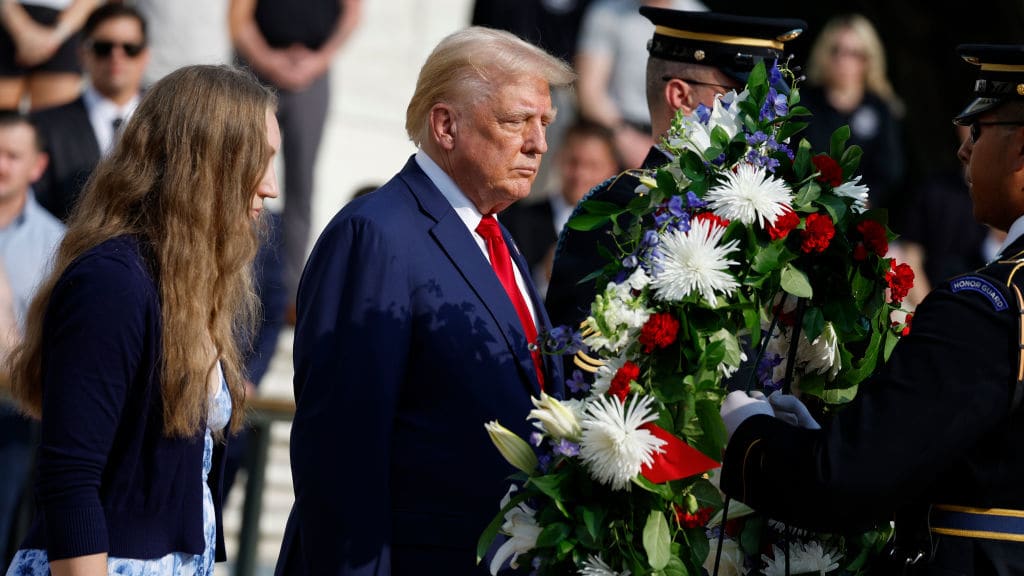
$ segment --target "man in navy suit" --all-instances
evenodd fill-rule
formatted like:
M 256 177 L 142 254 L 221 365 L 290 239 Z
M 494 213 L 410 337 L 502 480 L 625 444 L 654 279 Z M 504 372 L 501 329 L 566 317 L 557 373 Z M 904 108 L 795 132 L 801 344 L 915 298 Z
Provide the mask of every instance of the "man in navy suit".
M 67 219 L 85 184 L 100 159 L 112 146 L 120 125 L 131 116 L 140 101 L 142 77 L 149 58 L 145 20 L 135 8 L 121 3 L 109 3 L 101 6 L 91 13 L 82 30 L 83 41 L 80 56 L 89 82 L 79 98 L 67 104 L 34 113 L 33 119 L 46 143 L 50 160 L 46 171 L 35 187 L 39 203 L 63 221 Z
M 475 542 L 496 513 L 513 468 L 502 459 L 484 431 L 484 423 L 496 419 L 525 436 L 531 395 L 562 393 L 560 364 L 537 352 L 534 339 L 550 325 L 523 258 L 493 215 L 528 195 L 546 148 L 545 129 L 554 117 L 549 89 L 570 83 L 574 75 L 565 63 L 506 32 L 473 27 L 446 37 L 426 60 L 407 112 L 406 130 L 419 150 L 398 174 L 376 192 L 353 200 L 329 224 L 314 247 L 300 282 L 294 347 L 296 412 L 291 435 L 291 461 L 296 496 L 277 567 L 278 575 L 459 574 L 486 573 L 475 562 Z

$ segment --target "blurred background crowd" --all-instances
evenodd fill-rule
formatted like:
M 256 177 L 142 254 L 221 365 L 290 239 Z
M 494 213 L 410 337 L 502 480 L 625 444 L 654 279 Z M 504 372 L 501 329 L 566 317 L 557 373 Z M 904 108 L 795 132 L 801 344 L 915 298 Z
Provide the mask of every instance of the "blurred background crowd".
M 254 390 L 265 379 L 259 397 L 290 397 L 290 343 L 296 287 L 310 244 L 337 209 L 357 194 L 370 193 L 415 151 L 403 129 L 405 109 L 421 61 L 440 38 L 470 23 L 508 30 L 572 63 L 580 77 L 575 86 L 552 94 L 560 113 L 547 134 L 550 148 L 530 198 L 500 215 L 529 262 L 540 290 L 546 285 L 557 235 L 577 202 L 591 187 L 627 168 L 638 167 L 652 142 L 645 93 L 646 45 L 654 26 L 636 11 L 640 5 L 805 19 L 809 28 L 789 46 L 806 79 L 800 87 L 802 103 L 815 115 L 804 135 L 816 149 L 827 149 L 832 130 L 847 124 L 864 153 L 861 170 L 873 206 L 889 208 L 891 228 L 903 237 L 892 249 L 917 270 L 918 283 L 907 303 L 912 307 L 941 279 L 979 266 L 996 254 L 1001 234 L 975 223 L 956 150 L 963 134 L 949 120 L 969 99 L 973 70 L 957 60 L 953 47 L 964 42 L 1019 42 L 1024 35 L 1024 3 L 1014 0 L 984 0 L 968 5 L 920 1 L 851 0 L 840 4 L 802 0 L 774 3 L 734 0 L 219 0 L 0 0 L 0 111 L 0 175 L 0 354 L 16 342 L 32 287 L 45 270 L 45 258 L 33 255 L 59 241 L 61 227 L 96 162 L 107 152 L 148 86 L 179 66 L 198 63 L 237 63 L 248 66 L 280 95 L 278 115 L 283 137 L 281 198 L 268 204 L 274 214 L 274 230 L 256 263 L 267 317 L 248 364 Z M 0 574 L 4 569 L 31 507 L 29 483 L 34 428 L 8 404 L 0 406 Z M 286 409 L 283 421 L 263 431 L 263 454 L 255 456 L 289 506 Z M 272 566 L 285 517 L 271 505 L 249 530 L 259 530 L 267 541 L 259 550 L 260 560 Z M 240 495 L 234 493 L 229 513 L 230 538 L 239 538 Z M 243 441 L 232 443 L 236 466 L 246 460 Z M 27 114 L 34 130 L 18 123 Z

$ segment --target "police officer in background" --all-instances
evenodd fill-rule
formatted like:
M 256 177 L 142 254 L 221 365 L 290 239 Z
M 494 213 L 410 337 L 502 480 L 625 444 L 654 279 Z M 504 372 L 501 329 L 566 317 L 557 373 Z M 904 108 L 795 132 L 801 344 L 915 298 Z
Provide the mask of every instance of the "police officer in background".
M 737 16 L 719 13 L 682 11 L 642 6 L 639 11 L 656 25 L 655 32 L 648 46 L 649 54 L 646 75 L 648 105 L 651 117 L 651 131 L 657 141 L 667 132 L 678 109 L 690 114 L 701 104 L 712 106 L 715 97 L 734 89 L 740 91 L 753 67 L 760 61 L 770 62 L 783 56 L 784 43 L 798 36 L 807 25 L 802 20 Z M 608 263 L 606 251 L 617 256 L 615 244 L 611 236 L 612 226 L 584 232 L 565 227 L 560 234 L 545 304 L 553 325 L 566 325 L 575 328 L 587 317 L 592 300 L 597 291 L 595 281 L 579 282 Z M 634 196 L 639 181 L 636 170 L 629 170 L 599 185 L 584 198 L 610 202 L 625 207 Z M 655 144 L 642 164 L 641 169 L 653 169 L 668 163 L 672 159 Z
M 729 393 L 721 412 L 731 437 L 724 458 L 721 487 L 728 495 L 782 521 L 816 530 L 833 531 L 895 518 L 896 538 L 890 556 L 902 574 L 909 565 L 915 574 L 1024 575 L 1024 413 L 1021 406 L 1024 371 L 1022 320 L 1024 316 L 1024 121 L 1024 45 L 962 45 L 957 50 L 966 61 L 980 67 L 974 100 L 953 122 L 971 128 L 957 155 L 966 166 L 976 220 L 1008 232 L 999 259 L 976 272 L 956 277 L 939 286 L 918 306 L 911 334 L 900 342 L 878 376 L 863 384 L 859 397 L 819 426 L 791 395 L 770 403 L 739 392 Z

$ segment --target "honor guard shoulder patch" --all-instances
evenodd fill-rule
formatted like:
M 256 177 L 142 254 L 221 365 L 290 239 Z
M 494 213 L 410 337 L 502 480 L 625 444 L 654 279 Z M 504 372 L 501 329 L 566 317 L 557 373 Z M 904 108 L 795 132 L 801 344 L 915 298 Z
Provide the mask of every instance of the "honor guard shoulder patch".
M 996 311 L 1002 311 L 1008 309 L 1008 303 L 1002 292 L 990 280 L 977 276 L 965 276 L 951 280 L 950 287 L 952 292 L 957 293 L 968 291 L 976 292 L 984 296 L 992 304 Z

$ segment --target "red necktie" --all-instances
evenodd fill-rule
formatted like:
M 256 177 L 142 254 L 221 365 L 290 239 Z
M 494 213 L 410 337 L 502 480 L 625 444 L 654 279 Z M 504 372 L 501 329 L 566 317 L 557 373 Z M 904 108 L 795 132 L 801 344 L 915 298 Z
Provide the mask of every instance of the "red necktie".
M 477 228 L 476 231 L 486 242 L 491 263 L 494 270 L 516 310 L 523 328 L 529 346 L 541 389 L 543 390 L 544 381 L 541 354 L 536 344 L 538 334 L 529 308 L 516 282 L 511 257 L 497 221 L 493 216 L 484 216 Z

